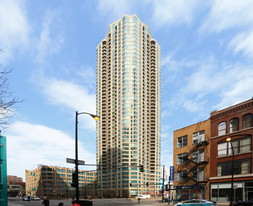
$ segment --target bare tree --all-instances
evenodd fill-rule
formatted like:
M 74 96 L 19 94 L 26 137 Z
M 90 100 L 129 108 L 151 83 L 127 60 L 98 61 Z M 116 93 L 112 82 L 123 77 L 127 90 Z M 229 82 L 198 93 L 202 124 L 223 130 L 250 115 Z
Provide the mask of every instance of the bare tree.
M 11 70 L 1 65 L 0 66 L 0 127 L 3 128 L 8 124 L 8 121 L 9 119 L 14 113 L 12 109 L 14 105 L 22 101 L 18 98 L 14 96 L 13 95 L 13 94 L 9 89 L 8 85 L 9 75 L 11 71 Z M 1 53 L 1 49 L 0 51 Z

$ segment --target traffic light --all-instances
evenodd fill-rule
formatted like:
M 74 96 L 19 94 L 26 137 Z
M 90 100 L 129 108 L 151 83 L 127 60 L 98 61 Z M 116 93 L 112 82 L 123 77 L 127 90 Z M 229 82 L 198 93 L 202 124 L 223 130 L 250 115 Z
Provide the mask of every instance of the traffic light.
M 144 172 L 144 166 L 142 165 L 140 165 L 140 172 Z
M 132 183 L 130 183 L 130 187 L 132 187 Z
M 146 185 L 147 186 L 150 184 L 147 182 Z
M 78 175 L 75 171 L 73 174 L 72 172 L 72 182 L 71 187 L 77 187 L 78 181 Z

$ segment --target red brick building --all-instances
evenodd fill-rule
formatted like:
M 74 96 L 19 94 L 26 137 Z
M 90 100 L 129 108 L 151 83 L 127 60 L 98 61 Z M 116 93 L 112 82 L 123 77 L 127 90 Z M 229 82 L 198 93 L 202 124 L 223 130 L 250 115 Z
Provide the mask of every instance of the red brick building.
M 253 199 L 253 157 L 252 146 L 253 124 L 253 99 L 251 99 L 235 105 L 219 111 L 215 111 L 211 112 L 210 121 L 211 119 L 211 134 L 210 157 L 210 176 L 209 180 L 210 186 L 210 200 L 221 202 L 226 202 L 230 201 L 231 193 L 232 164 L 233 156 L 233 150 L 234 152 L 234 165 L 233 170 L 234 188 L 233 192 L 234 200 L 246 200 Z M 231 138 L 231 141 L 226 141 L 227 138 Z
M 12 176 L 13 175 L 8 175 L 7 178 L 7 185 L 20 183 L 24 183 L 22 177 Z

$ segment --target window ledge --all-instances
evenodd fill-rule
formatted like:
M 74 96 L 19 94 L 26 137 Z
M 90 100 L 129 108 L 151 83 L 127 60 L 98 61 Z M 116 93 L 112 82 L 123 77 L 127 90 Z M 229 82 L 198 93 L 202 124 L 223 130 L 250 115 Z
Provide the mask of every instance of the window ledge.
M 225 135 L 220 135 L 212 137 L 209 139 L 214 139 L 223 137 L 228 136 L 228 137 L 235 134 L 249 130 L 253 129 L 253 127 L 249 127 L 249 128 L 242 129 L 234 132 L 223 134 Z M 242 135 L 244 135 L 243 133 Z
M 222 176 L 210 177 L 209 180 L 213 180 L 226 179 L 232 178 L 231 175 L 227 175 L 229 176 Z M 253 173 L 249 173 L 247 174 L 233 175 L 234 180 L 236 178 L 250 177 L 253 177 Z
M 233 154 L 230 155 L 218 156 L 215 158 L 220 159 L 234 156 L 232 155 Z M 237 153 L 233 155 L 235 156 L 245 154 L 251 154 L 252 152 L 253 151 L 248 151 L 250 152 Z

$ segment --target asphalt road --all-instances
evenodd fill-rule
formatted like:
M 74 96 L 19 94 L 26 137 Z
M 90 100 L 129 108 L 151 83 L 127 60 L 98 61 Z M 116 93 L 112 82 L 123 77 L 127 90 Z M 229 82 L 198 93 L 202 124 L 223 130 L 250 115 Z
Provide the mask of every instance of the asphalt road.
M 148 206 L 159 205 L 168 205 L 168 203 L 160 203 L 159 200 L 161 199 L 146 199 L 141 200 L 141 203 L 137 203 L 139 202 L 135 199 L 130 199 L 124 198 L 118 199 L 114 198 L 116 199 L 96 199 L 92 200 L 93 202 L 93 206 L 111 206 L 115 205 L 119 206 L 136 205 L 144 205 Z M 8 206 L 41 206 L 42 202 L 42 200 L 38 201 L 22 201 L 22 199 L 16 198 L 9 198 L 8 201 Z M 72 206 L 72 200 L 70 199 L 68 200 L 50 200 L 50 206 L 58 206 L 59 202 L 63 202 L 64 204 L 64 206 Z
M 110 199 L 93 199 L 93 206 L 123 206 L 134 205 L 139 206 L 143 205 L 148 206 L 153 206 L 158 205 L 167 206 L 168 204 L 167 202 L 161 203 L 161 199 L 144 199 L 140 201 L 142 202 L 138 204 L 138 201 L 135 199 L 121 198 L 117 199 L 117 198 L 112 199 L 114 198 Z M 8 201 L 8 206 L 43 206 L 42 204 L 42 200 L 38 201 L 22 201 L 22 199 L 16 198 L 9 198 Z M 70 199 L 68 200 L 50 200 L 50 206 L 58 206 L 59 203 L 62 202 L 64 203 L 64 206 L 72 206 L 72 200 Z M 222 203 L 224 204 L 218 203 L 216 204 L 219 206 L 227 206 L 230 204 L 226 203 Z M 173 206 L 173 204 L 170 205 Z

